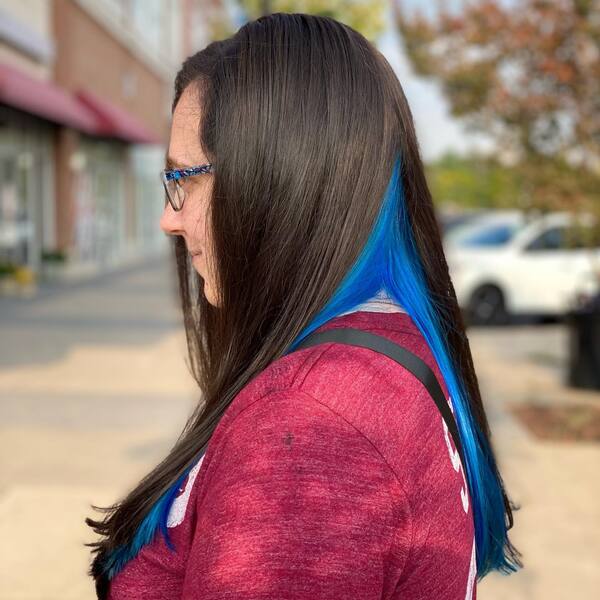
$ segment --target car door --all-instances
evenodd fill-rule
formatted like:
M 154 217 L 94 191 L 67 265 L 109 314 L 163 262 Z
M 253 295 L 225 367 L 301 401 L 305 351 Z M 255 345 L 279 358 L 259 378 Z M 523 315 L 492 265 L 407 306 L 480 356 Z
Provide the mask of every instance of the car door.
M 518 312 L 554 314 L 562 314 L 571 300 L 577 281 L 577 274 L 574 263 L 578 261 L 574 254 L 574 250 L 565 246 L 566 227 L 562 226 L 551 226 L 540 233 L 515 253 L 511 270 L 513 272 L 515 293 L 513 299 L 513 305 Z

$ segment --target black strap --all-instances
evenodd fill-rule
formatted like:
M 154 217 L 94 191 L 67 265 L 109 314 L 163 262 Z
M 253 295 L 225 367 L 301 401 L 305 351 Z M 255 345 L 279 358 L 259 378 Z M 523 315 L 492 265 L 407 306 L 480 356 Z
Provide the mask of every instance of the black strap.
M 455 420 L 452 412 L 436 377 L 427 364 L 419 357 L 405 348 L 385 337 L 355 328 L 336 328 L 318 332 L 314 332 L 299 343 L 293 351 L 296 351 L 320 344 L 330 342 L 359 346 L 381 353 L 394 360 L 413 374 L 425 386 L 438 408 L 452 436 L 456 448 L 459 453 L 464 470 L 465 464 L 462 445 Z

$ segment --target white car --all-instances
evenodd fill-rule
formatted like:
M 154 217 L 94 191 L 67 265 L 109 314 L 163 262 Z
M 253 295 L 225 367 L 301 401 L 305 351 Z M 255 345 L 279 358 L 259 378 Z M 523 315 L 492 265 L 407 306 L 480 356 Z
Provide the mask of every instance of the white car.
M 600 247 L 596 236 L 596 244 L 591 246 L 580 239 L 573 244 L 569 236 L 574 232 L 575 216 L 565 212 L 555 212 L 544 215 L 526 215 L 519 210 L 495 212 L 478 217 L 463 226 L 456 226 L 444 239 L 444 248 L 459 305 L 471 323 L 506 323 L 510 314 L 533 314 L 542 316 L 560 316 L 576 306 L 578 297 L 591 295 L 600 289 Z M 591 226 L 597 221 L 588 214 L 579 216 L 579 222 L 592 232 Z

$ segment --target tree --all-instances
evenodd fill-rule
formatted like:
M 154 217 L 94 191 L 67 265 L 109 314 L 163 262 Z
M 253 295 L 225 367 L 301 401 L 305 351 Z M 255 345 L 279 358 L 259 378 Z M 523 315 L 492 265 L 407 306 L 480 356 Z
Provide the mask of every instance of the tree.
M 464 157 L 448 153 L 435 161 L 427 165 L 427 178 L 433 197 L 438 205 L 449 204 L 466 208 L 513 208 L 520 193 L 520 183 L 514 170 L 500 164 L 492 158 L 480 156 Z
M 513 164 L 523 183 L 527 203 L 542 209 L 570 208 L 600 212 L 600 0 L 521 0 L 517 7 L 504 5 L 497 0 L 464 1 L 458 11 L 450 11 L 439 1 L 436 16 L 428 17 L 419 12 L 408 13 L 401 0 L 394 0 L 394 13 L 410 61 L 416 73 L 433 79 L 440 83 L 454 116 L 462 118 L 471 129 L 484 132 L 495 140 L 499 156 L 506 162 Z
M 371 41 L 375 41 L 385 28 L 385 15 L 388 4 L 385 0 L 242 0 L 242 5 L 250 18 L 254 19 L 261 15 L 276 12 L 292 13 L 297 12 L 331 17 L 348 25 L 361 33 Z

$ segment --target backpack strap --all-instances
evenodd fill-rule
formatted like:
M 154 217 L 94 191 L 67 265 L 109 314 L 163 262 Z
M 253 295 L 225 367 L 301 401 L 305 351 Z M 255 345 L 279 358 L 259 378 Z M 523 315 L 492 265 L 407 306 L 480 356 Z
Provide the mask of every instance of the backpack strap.
M 363 347 L 384 354 L 395 361 L 409 371 L 424 385 L 440 412 L 452 436 L 456 448 L 459 453 L 463 467 L 466 468 L 462 445 L 455 419 L 437 379 L 434 373 L 424 361 L 416 355 L 405 348 L 383 336 L 377 335 L 360 329 L 347 327 L 331 329 L 319 332 L 314 332 L 299 343 L 293 351 L 304 349 L 319 344 L 332 342 Z

